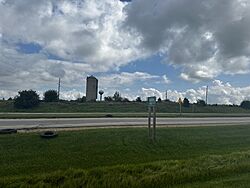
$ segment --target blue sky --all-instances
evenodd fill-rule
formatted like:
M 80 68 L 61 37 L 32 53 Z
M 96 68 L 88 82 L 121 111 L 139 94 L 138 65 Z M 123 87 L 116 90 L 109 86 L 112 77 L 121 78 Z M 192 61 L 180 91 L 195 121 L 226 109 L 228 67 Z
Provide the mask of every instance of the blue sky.
M 139 96 L 143 98 L 153 95 L 164 98 L 166 89 L 168 90 L 170 99 L 175 101 L 180 97 L 187 97 L 193 102 L 204 97 L 204 89 L 208 84 L 210 93 L 209 102 L 214 103 L 239 104 L 243 100 L 250 98 L 250 86 L 248 82 L 250 70 L 250 24 L 249 2 L 245 0 L 234 0 L 223 2 L 215 0 L 207 1 L 192 0 L 168 1 L 143 0 L 131 1 L 106 0 L 102 1 L 64 0 L 55 2 L 51 0 L 39 1 L 20 0 L 16 1 L 0 0 L 0 98 L 15 96 L 20 89 L 34 89 L 42 96 L 43 92 L 49 89 L 56 89 L 59 76 L 62 81 L 62 99 L 74 99 L 85 95 L 85 80 L 88 75 L 95 75 L 99 80 L 99 89 L 103 89 L 105 96 L 111 95 L 118 90 L 123 96 L 132 100 Z
M 26 54 L 30 54 L 41 53 L 39 52 L 43 49 L 42 48 L 39 44 L 31 43 L 20 43 L 22 42 L 16 44 L 17 50 L 18 51 L 21 53 Z

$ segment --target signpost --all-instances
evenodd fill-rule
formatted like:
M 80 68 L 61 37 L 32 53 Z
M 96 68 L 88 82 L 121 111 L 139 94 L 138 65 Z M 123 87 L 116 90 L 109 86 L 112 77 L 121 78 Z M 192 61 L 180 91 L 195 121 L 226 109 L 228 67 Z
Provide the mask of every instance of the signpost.
M 179 98 L 178 101 L 180 108 L 180 117 L 182 114 L 182 104 L 183 102 L 181 98 Z
M 148 124 L 149 138 L 153 140 L 154 141 L 155 141 L 156 133 L 156 108 L 155 110 L 156 104 L 156 97 L 148 97 L 148 113 L 149 111 L 148 118 Z M 153 116 L 153 126 L 151 129 L 151 119 Z

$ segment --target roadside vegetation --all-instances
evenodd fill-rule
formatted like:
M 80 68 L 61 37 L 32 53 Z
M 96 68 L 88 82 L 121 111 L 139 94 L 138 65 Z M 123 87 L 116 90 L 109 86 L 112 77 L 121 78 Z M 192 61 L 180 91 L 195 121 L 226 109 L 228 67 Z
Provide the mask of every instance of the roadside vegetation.
M 64 171 L 59 171 L 52 173 L 40 175 L 16 177 L 12 178 L 0 179 L 0 187 L 6 187 L 10 186 L 17 187 L 25 187 L 29 186 L 36 187 L 65 187 L 69 188 L 82 187 L 97 188 L 101 187 L 114 188 L 120 187 L 135 188 L 149 188 L 182 187 L 248 187 L 250 182 L 250 175 L 249 171 L 250 167 L 250 152 L 236 153 L 225 155 L 208 156 L 185 160 L 174 160 L 162 161 L 133 165 L 122 165 L 111 167 L 101 167 L 87 170 L 79 169 L 71 169 Z
M 100 185 L 107 187 L 157 187 L 176 186 L 199 187 L 202 185 L 210 185 L 214 187 L 222 187 L 231 183 L 240 187 L 248 187 L 250 180 L 250 176 L 249 172 L 250 168 L 250 126 L 230 126 L 228 127 L 207 127 L 185 128 L 161 128 L 157 129 L 157 140 L 154 144 L 147 138 L 147 129 L 140 128 L 128 129 L 107 129 L 89 130 L 66 132 L 59 132 L 59 136 L 54 139 L 45 140 L 39 137 L 38 133 L 20 133 L 13 135 L 0 135 L 0 187 L 40 186 L 47 187 L 53 186 L 76 187 L 100 187 Z
M 84 96 L 75 100 L 67 101 L 63 100 L 59 100 L 58 92 L 54 90 L 49 90 L 44 93 L 42 100 L 39 97 L 36 91 L 30 90 L 19 91 L 17 96 L 14 99 L 10 98 L 7 100 L 0 100 L 0 112 L 13 112 L 56 113 L 143 113 L 147 112 L 147 101 L 142 101 L 140 97 L 136 97 L 134 101 L 122 97 L 119 92 L 115 92 L 113 96 L 104 97 L 104 101 L 98 101 L 86 102 L 86 97 Z M 197 100 L 196 103 L 190 103 L 188 99 L 184 98 L 182 105 L 182 113 L 250 113 L 250 101 L 244 101 L 239 105 L 226 105 L 208 104 L 203 100 Z M 157 100 L 157 113 L 180 113 L 180 106 L 178 102 L 167 100 L 163 100 L 159 97 Z M 101 98 L 104 92 L 100 91 L 99 93 Z
M 45 92 L 44 95 L 44 102 L 57 102 L 58 100 L 58 95 L 57 91 L 53 90 L 49 90 Z
M 35 91 L 31 90 L 26 90 L 22 91 L 19 91 L 17 96 L 15 98 L 13 104 L 14 108 L 19 109 L 29 109 L 39 106 L 40 100 L 39 101 L 39 96 Z
M 18 112 L 41 113 L 143 113 L 147 112 L 147 102 L 109 102 L 105 101 L 101 102 L 87 102 L 69 101 L 51 102 L 47 102 L 41 101 L 39 106 L 27 109 L 22 109 L 14 108 L 13 101 L 0 101 L 0 112 Z M 182 110 L 183 113 L 249 113 L 250 109 L 242 108 L 236 105 L 209 105 L 203 106 L 196 104 L 189 104 L 189 107 L 183 107 Z M 179 104 L 175 102 L 167 101 L 157 102 L 157 113 L 179 113 Z

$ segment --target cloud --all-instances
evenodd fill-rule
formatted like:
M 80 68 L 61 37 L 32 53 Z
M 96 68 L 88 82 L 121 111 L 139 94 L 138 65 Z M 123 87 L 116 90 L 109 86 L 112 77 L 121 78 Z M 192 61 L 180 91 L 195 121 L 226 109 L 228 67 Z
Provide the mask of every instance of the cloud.
M 145 56 L 138 47 L 139 39 L 128 33 L 121 28 L 121 24 L 125 18 L 123 11 L 124 6 L 127 4 L 119 1 L 100 1 L 96 0 L 90 1 L 60 1 L 48 0 L 36 2 L 30 0 L 24 1 L 19 0 L 15 1 L 10 0 L 0 1 L 0 67 L 0 87 L 6 89 L 35 89 L 48 88 L 53 86 L 58 77 L 62 77 L 66 87 L 81 87 L 83 79 L 89 74 L 104 73 L 113 70 L 118 70 L 119 67 L 128 63 L 131 61 Z M 39 50 L 34 50 L 34 45 Z
M 2 54 L 0 64 L 1 67 L 0 72 L 0 84 L 1 88 L 9 90 L 11 89 L 16 91 L 22 89 L 40 89 L 44 87 L 48 88 L 53 87 L 57 84 L 58 77 L 62 77 L 65 85 L 68 86 L 77 86 L 80 80 L 81 80 L 86 76 L 86 72 L 92 70 L 89 66 L 82 64 L 74 64 L 70 62 L 65 61 L 53 60 L 48 60 L 45 55 L 41 54 L 22 54 L 14 49 L 10 46 L 3 43 L 4 44 L 0 46 L 0 50 Z
M 83 92 L 79 92 L 79 91 L 73 89 L 73 90 L 68 91 L 64 91 L 60 93 L 60 99 L 69 100 L 75 100 L 79 98 L 82 98 L 84 96 Z
M 17 95 L 17 93 L 12 91 L 4 90 L 0 90 L 0 98 L 1 100 L 4 99 L 6 100 L 10 98 L 11 97 L 13 97 Z
M 136 83 L 134 82 L 140 82 L 151 81 L 160 79 L 160 76 L 154 75 L 149 74 L 144 72 L 135 72 L 131 73 L 127 72 L 122 72 L 118 74 L 110 74 L 103 76 L 99 77 L 99 81 L 101 86 L 106 87 L 112 88 L 113 86 L 114 88 L 121 87 L 125 87 L 125 88 L 134 84 Z
M 246 0 L 177 0 L 156 1 L 152 0 L 142 0 L 121 2 L 117 0 L 93 0 L 89 1 L 65 0 L 58 1 L 50 0 L 39 1 L 25 0 L 1 0 L 0 5 L 0 86 L 4 90 L 34 89 L 42 91 L 46 88 L 56 88 L 58 77 L 62 77 L 63 87 L 67 90 L 83 90 L 85 77 L 90 74 L 104 75 L 101 79 L 105 88 L 111 91 L 124 87 L 124 94 L 126 88 L 135 93 L 140 94 L 140 88 L 152 88 L 152 84 L 148 86 L 142 84 L 143 82 L 158 83 L 161 78 L 161 83 L 170 84 L 170 79 L 166 75 L 160 76 L 137 72 L 131 73 L 120 73 L 119 68 L 128 64 L 133 61 L 146 58 L 158 54 L 164 59 L 164 63 L 168 63 L 182 71 L 179 78 L 196 83 L 203 81 L 213 80 L 220 74 L 248 74 L 250 70 L 250 3 Z M 224 100 L 228 103 L 239 102 L 239 99 L 228 98 Z M 36 49 L 29 50 L 21 49 L 29 46 L 31 44 L 36 45 Z M 198 94 L 190 90 L 190 97 L 195 98 Z M 140 87 L 135 88 L 134 83 L 140 83 Z M 127 96 L 133 96 L 127 92 Z
M 62 78 L 62 76 L 63 78 L 65 74 L 65 70 L 63 68 L 63 64 L 61 63 L 57 63 L 59 64 L 53 64 L 49 67 L 48 72 L 53 76 Z
M 234 87 L 229 83 L 225 83 L 219 80 L 214 80 L 210 86 L 209 85 L 208 96 L 208 103 L 211 104 L 235 104 L 239 105 L 243 100 L 250 100 L 250 87 Z M 185 91 L 167 90 L 168 99 L 172 101 L 177 101 L 179 97 L 184 98 L 184 97 L 188 98 L 191 103 L 195 102 L 199 99 L 205 100 L 205 92 L 206 86 L 204 86 L 197 89 L 189 89 Z M 165 91 L 163 92 L 153 88 L 142 88 L 142 92 L 141 95 L 145 101 L 146 97 L 153 96 L 160 97 L 161 99 L 165 99 Z
M 158 98 L 159 98 L 163 99 L 163 96 L 164 94 L 158 90 L 154 88 L 142 88 L 142 97 L 145 101 L 147 98 L 147 97 L 156 96 Z
M 125 10 L 127 16 L 124 27 L 129 29 L 137 35 L 141 37 L 141 48 L 145 48 L 153 53 L 160 53 L 166 57 L 165 62 L 182 67 L 183 71 L 180 77 L 186 80 L 197 82 L 201 80 L 210 80 L 221 74 L 241 74 L 249 73 L 250 68 L 250 3 L 245 0 L 225 0 L 221 1 L 213 0 L 209 1 L 201 0 L 174 0 L 158 1 L 150 0 L 146 1 L 142 0 L 138 0 L 126 5 Z
M 171 79 L 170 81 L 169 78 L 166 76 L 168 75 L 163 75 L 162 77 L 165 84 L 167 84 L 171 83 Z
M 99 85 L 99 89 L 100 89 L 104 90 L 104 96 L 113 96 L 113 94 L 117 91 L 124 97 L 131 99 L 129 100 L 134 100 L 140 91 L 138 91 L 138 87 L 146 86 L 149 83 L 161 82 L 162 78 L 161 77 L 156 75 L 152 75 L 148 73 L 142 72 L 122 72 L 120 73 L 110 74 L 106 74 L 99 77 L 98 76 Z
M 106 71 L 111 68 L 118 67 L 138 57 L 136 47 L 137 41 L 127 33 L 119 29 L 119 26 L 125 17 L 122 10 L 125 4 L 119 1 L 99 1 L 95 0 L 91 1 L 55 1 L 49 0 L 38 2 L 28 0 L 24 1 L 19 0 L 13 1 L 10 0 L 0 4 L 0 20 L 1 18 L 0 30 L 5 40 L 14 42 L 35 43 L 40 45 L 44 53 L 52 54 L 66 61 L 84 63 L 95 67 L 96 71 Z

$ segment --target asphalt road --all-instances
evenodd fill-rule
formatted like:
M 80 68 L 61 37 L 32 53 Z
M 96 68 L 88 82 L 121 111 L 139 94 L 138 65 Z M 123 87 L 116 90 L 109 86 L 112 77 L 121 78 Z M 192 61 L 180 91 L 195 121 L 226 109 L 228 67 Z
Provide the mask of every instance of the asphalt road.
M 114 127 L 125 126 L 147 126 L 147 118 L 62 118 L 58 119 L 0 119 L 0 129 L 9 128 L 21 129 L 32 128 L 49 128 L 84 127 L 106 127 L 110 126 Z M 217 118 L 213 117 L 207 118 L 157 118 L 157 125 L 160 126 L 205 126 L 212 125 L 210 126 L 221 125 L 250 125 L 250 117 L 221 117 Z

